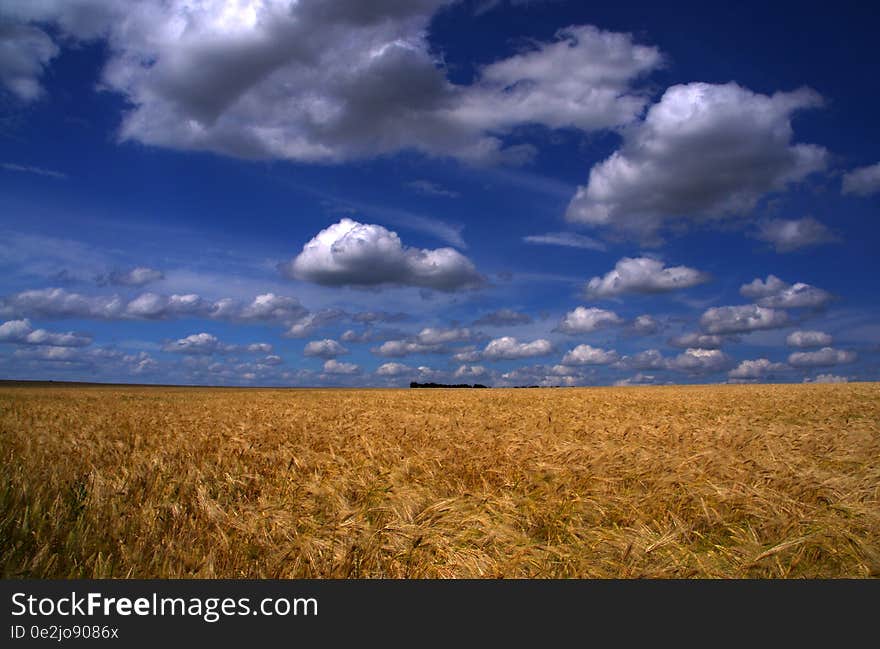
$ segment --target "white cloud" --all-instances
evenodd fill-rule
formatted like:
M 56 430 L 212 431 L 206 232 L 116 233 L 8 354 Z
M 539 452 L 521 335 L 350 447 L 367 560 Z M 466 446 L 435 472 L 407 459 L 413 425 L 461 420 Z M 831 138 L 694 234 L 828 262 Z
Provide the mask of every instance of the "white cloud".
M 779 294 L 783 290 L 787 289 L 790 285 L 774 275 L 770 274 L 765 281 L 758 278 L 747 284 L 742 285 L 740 289 L 740 294 L 746 298 L 755 299 L 767 297 Z
M 726 306 L 710 308 L 703 313 L 700 319 L 700 326 L 707 332 L 711 334 L 726 334 L 745 333 L 758 330 L 781 328 L 788 324 L 788 317 L 787 312 L 755 305 L 742 305 L 738 306 Z
M 5 163 L 0 163 L 0 168 L 9 171 L 27 173 L 58 179 L 66 179 L 67 175 L 58 171 L 30 165 L 25 165 L 3 162 Z M 2 25 L 0 25 L 0 31 L 2 31 Z
M 790 346 L 797 347 L 826 347 L 832 345 L 832 336 L 826 333 L 819 331 L 799 331 L 791 332 L 786 339 L 786 343 Z
M 810 382 L 817 383 L 848 383 L 848 378 L 843 376 L 827 373 L 817 375 L 814 379 L 806 378 L 802 381 L 806 383 Z
M 619 357 L 616 351 L 599 349 L 586 344 L 581 344 L 566 353 L 562 360 L 562 364 L 566 366 L 579 365 L 606 365 L 617 361 Z
M 328 359 L 323 366 L 323 373 L 331 375 L 353 375 L 361 373 L 358 365 L 351 363 L 340 362 L 334 359 Z
M 762 378 L 773 372 L 783 371 L 789 368 L 783 363 L 776 363 L 764 358 L 752 360 L 742 360 L 737 367 L 728 372 L 728 376 L 733 379 L 753 379 Z
M 880 162 L 869 166 L 857 168 L 845 174 L 842 181 L 842 193 L 846 195 L 868 196 L 875 193 L 880 192 Z
M 403 357 L 408 355 L 426 353 L 437 353 L 441 351 L 441 347 L 436 345 L 427 345 L 416 342 L 405 340 L 388 340 L 378 347 L 370 349 L 375 354 L 385 357 Z
M 6 321 L 0 325 L 0 342 L 4 342 L 28 345 L 43 345 L 59 347 L 81 347 L 90 345 L 92 341 L 91 336 L 69 332 L 62 333 L 56 332 L 50 332 L 44 329 L 34 329 L 28 319 Z
M 421 344 L 431 346 L 459 342 L 466 342 L 472 338 L 473 335 L 469 328 L 451 328 L 447 329 L 428 327 L 421 330 L 416 337 L 416 341 Z
M 342 310 L 330 308 L 322 310 L 304 315 L 299 321 L 292 324 L 283 335 L 289 338 L 303 338 L 311 335 L 318 329 L 342 318 L 345 314 Z
M 757 298 L 757 304 L 762 307 L 781 308 L 820 308 L 827 304 L 833 297 L 830 293 L 816 287 L 800 282 L 791 285 L 770 274 L 765 282 L 757 278 L 750 283 L 741 286 L 740 292 L 744 297 Z
M 668 362 L 668 368 L 694 374 L 712 373 L 720 371 L 731 365 L 731 358 L 719 350 L 711 350 L 696 348 L 691 348 L 680 354 Z
M 585 130 L 613 128 L 630 122 L 643 110 L 647 95 L 631 90 L 632 83 L 663 63 L 658 49 L 635 44 L 631 35 L 603 31 L 586 25 L 562 29 L 551 42 L 533 44 L 528 50 L 480 68 L 469 85 L 451 83 L 439 55 L 428 42 L 430 19 L 448 0 L 370 3 L 343 1 L 244 0 L 234 3 L 145 0 L 135 3 L 112 0 L 86 0 L 82 2 L 9 0 L 2 11 L 18 20 L 53 24 L 67 41 L 107 38 L 109 58 L 102 73 L 102 87 L 120 94 L 129 106 L 121 128 L 121 138 L 177 149 L 205 150 L 248 158 L 283 158 L 302 161 L 341 161 L 408 150 L 472 161 L 521 160 L 529 151 L 519 144 L 504 149 L 499 135 L 526 124 Z M 50 39 L 42 38 L 18 67 L 25 82 L 18 94 L 32 96 L 43 65 L 57 52 Z M 15 68 L 7 62 L 6 84 L 13 84 Z
M 572 311 L 567 313 L 561 320 L 556 329 L 560 332 L 573 335 L 577 334 L 588 333 L 604 327 L 620 324 L 624 321 L 614 312 L 594 307 L 588 307 L 579 306 Z
M 267 293 L 256 296 L 252 302 L 244 306 L 237 315 L 238 319 L 271 322 L 290 322 L 301 318 L 308 312 L 295 297 L 277 295 L 273 293 Z
M 856 360 L 856 353 L 848 350 L 840 350 L 829 347 L 823 347 L 822 349 L 810 352 L 795 352 L 789 355 L 788 361 L 790 365 L 798 367 L 815 367 L 830 366 L 852 362 Z
M 225 353 L 230 351 L 230 346 L 223 344 L 216 336 L 203 332 L 197 334 L 193 334 L 177 340 L 168 343 L 163 346 L 163 351 L 186 354 L 191 354 L 208 355 L 218 353 Z
M 404 246 L 396 233 L 378 225 L 364 224 L 346 218 L 324 229 L 305 245 L 299 255 L 283 267 L 285 273 L 295 278 L 327 286 L 380 286 L 384 285 L 413 286 L 446 291 L 480 286 L 484 282 L 471 261 L 452 248 L 418 249 Z
M 110 284 L 115 285 L 140 287 L 149 283 L 164 279 L 164 275 L 161 271 L 147 267 L 136 267 L 126 271 L 113 271 L 100 275 L 96 278 L 98 285 L 105 285 Z
M 587 186 L 580 187 L 569 205 L 566 215 L 569 220 L 597 226 L 610 226 L 643 238 L 652 238 L 664 223 L 678 219 L 704 220 L 745 214 L 752 210 L 760 198 L 770 192 L 782 190 L 825 166 L 828 152 L 819 146 L 792 143 L 791 117 L 796 111 L 821 105 L 821 99 L 814 91 L 807 89 L 776 93 L 771 96 L 755 93 L 732 82 L 722 85 L 694 83 L 669 87 L 659 102 L 651 106 L 643 122 L 625 131 L 623 147 L 592 168 Z
M 125 314 L 130 317 L 147 319 L 156 318 L 163 318 L 177 316 L 200 316 L 205 317 L 209 315 L 212 305 L 195 294 L 165 296 L 148 292 L 140 295 L 128 303 L 125 309 Z
M 651 385 L 655 383 L 656 378 L 654 375 L 644 374 L 640 372 L 628 378 L 615 381 L 614 385 L 619 387 L 636 386 Z
M 538 339 L 528 343 L 520 342 L 514 337 L 505 336 L 497 339 L 491 340 L 486 346 L 482 353 L 483 358 L 490 361 L 520 359 L 547 355 L 553 351 L 553 345 L 547 339 Z
M 635 318 L 629 328 L 635 333 L 642 335 L 649 335 L 657 332 L 660 328 L 660 323 L 650 315 L 644 314 Z
M 336 357 L 348 353 L 348 350 L 337 341 L 330 339 L 322 339 L 324 340 L 311 341 L 305 345 L 304 352 L 304 356 L 313 356 L 327 359 Z
M 86 296 L 59 288 L 27 290 L 5 298 L 0 303 L 0 314 L 5 313 L 12 315 L 25 315 L 35 317 L 58 318 L 86 318 L 107 319 L 121 317 L 125 304 L 118 296 Z
M 0 84 L 23 101 L 32 101 L 41 97 L 44 91 L 39 81 L 44 69 L 60 50 L 46 33 L 37 27 L 2 21 L 4 11 L 0 8 Z
M 614 268 L 602 277 L 593 277 L 586 285 L 585 293 L 587 297 L 611 297 L 626 293 L 656 293 L 691 287 L 709 281 L 709 275 L 685 266 L 665 267 L 661 261 L 647 257 L 633 258 L 624 257 L 616 263 Z
M 785 253 L 804 248 L 839 241 L 838 237 L 831 232 L 824 224 L 811 217 L 795 220 L 777 219 L 770 219 L 759 224 L 757 238 L 773 244 L 777 252 Z
M 615 366 L 622 369 L 651 370 L 660 370 L 669 368 L 669 359 L 665 358 L 658 349 L 649 349 L 630 356 L 628 355 L 621 358 Z
M 669 341 L 670 345 L 681 348 L 691 348 L 716 349 L 721 347 L 724 341 L 723 337 L 719 335 L 696 333 L 698 332 L 691 332 L 674 338 Z
M 479 361 L 482 357 L 482 353 L 473 346 L 467 346 L 469 347 L 462 348 L 456 351 L 451 357 L 453 361 L 460 363 L 473 363 Z
M 523 237 L 523 241 L 527 243 L 541 245 L 551 245 L 581 249 L 586 249 L 600 251 L 604 251 L 607 246 L 602 242 L 590 237 L 581 234 L 565 232 L 552 232 L 540 235 L 530 235 Z
M 411 374 L 415 372 L 416 370 L 404 364 L 395 362 L 381 364 L 376 371 L 376 375 L 383 376 L 393 377 Z
M 461 365 L 454 373 L 454 377 L 458 379 L 479 379 L 488 376 L 488 372 L 485 367 L 477 365 Z

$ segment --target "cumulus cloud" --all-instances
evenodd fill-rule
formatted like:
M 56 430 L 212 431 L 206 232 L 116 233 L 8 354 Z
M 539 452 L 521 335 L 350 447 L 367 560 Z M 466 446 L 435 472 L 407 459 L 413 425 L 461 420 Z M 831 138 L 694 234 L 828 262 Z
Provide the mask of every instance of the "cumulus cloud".
M 757 298 L 757 304 L 762 307 L 781 308 L 822 308 L 834 297 L 828 292 L 808 284 L 799 282 L 791 285 L 770 274 L 764 282 L 757 278 L 750 283 L 742 285 L 740 292 L 744 297 Z
M 772 373 L 787 370 L 787 366 L 783 363 L 772 362 L 768 359 L 764 358 L 760 358 L 755 360 L 743 360 L 733 369 L 728 372 L 728 377 L 732 379 L 755 379 L 762 378 Z
M 0 9 L 0 84 L 22 101 L 32 101 L 41 97 L 44 91 L 39 81 L 44 69 L 59 52 L 59 48 L 45 32 L 37 27 L 4 20 L 3 11 Z
M 710 280 L 707 274 L 685 266 L 665 267 L 661 261 L 647 257 L 633 258 L 625 257 L 618 261 L 613 269 L 602 277 L 594 277 L 586 284 L 585 295 L 592 298 L 616 296 L 625 293 L 654 293 L 665 292 L 694 286 Z
M 786 339 L 786 343 L 790 346 L 797 347 L 826 347 L 831 345 L 833 337 L 826 333 L 819 331 L 799 331 L 791 332 Z
M 857 168 L 845 174 L 842 181 L 842 193 L 846 195 L 867 196 L 880 192 L 880 162 L 869 166 Z
M 304 356 L 311 356 L 329 359 L 348 353 L 348 350 L 337 341 L 330 339 L 322 339 L 324 340 L 311 341 L 305 345 L 304 352 Z
M 581 344 L 566 353 L 562 360 L 562 364 L 566 366 L 579 365 L 606 365 L 614 362 L 618 360 L 619 356 L 616 351 L 599 349 L 586 344 Z
M 790 285 L 774 275 L 770 274 L 764 281 L 758 278 L 749 283 L 741 285 L 740 294 L 746 298 L 757 299 L 773 296 L 790 287 Z
M 824 347 L 816 351 L 808 352 L 795 352 L 789 355 L 788 361 L 790 365 L 798 367 L 817 367 L 830 366 L 852 362 L 856 360 L 856 353 L 848 350 L 840 350 L 829 347 Z
M 334 359 L 328 359 L 323 366 L 323 373 L 331 375 L 354 375 L 359 374 L 361 370 L 358 365 L 351 363 L 340 362 Z
M 405 321 L 411 318 L 408 314 L 401 312 L 373 311 L 354 313 L 351 317 L 352 320 L 360 323 L 371 324 L 379 322 L 384 322 L 388 323 Z
M 393 377 L 407 375 L 414 373 L 416 370 L 413 368 L 404 364 L 396 362 L 383 363 L 378 367 L 375 373 L 380 376 Z
M 804 378 L 802 382 L 806 383 L 810 382 L 817 383 L 848 383 L 848 378 L 843 376 L 826 373 L 817 375 L 814 379 Z
M 378 225 L 364 224 L 345 218 L 320 232 L 304 246 L 302 252 L 282 268 L 283 273 L 295 278 L 327 286 L 380 286 L 385 285 L 412 286 L 447 291 L 480 286 L 484 281 L 470 260 L 452 248 L 420 249 L 403 246 L 398 234 Z
M 425 353 L 438 353 L 442 351 L 441 347 L 437 345 L 428 345 L 408 340 L 388 340 L 378 347 L 370 349 L 375 354 L 385 357 L 403 357 L 409 355 Z
M 19 315 L 50 318 L 84 318 L 107 319 L 122 317 L 125 306 L 124 301 L 117 296 L 86 296 L 59 288 L 27 290 L 2 299 L 0 303 L 0 314 Z
M 532 323 L 532 318 L 527 314 L 522 313 L 506 308 L 505 308 L 485 314 L 473 322 L 474 326 L 491 326 L 496 327 L 522 325 Z
M 690 332 L 674 338 L 668 341 L 671 346 L 682 348 L 690 348 L 717 349 L 721 347 L 724 341 L 723 337 L 719 335 L 708 334 L 704 334 L 696 332 Z
M 717 372 L 727 368 L 731 363 L 731 358 L 719 350 L 711 350 L 696 348 L 690 348 L 669 361 L 668 366 L 671 369 L 694 374 L 707 374 Z
M 231 347 L 222 343 L 216 336 L 203 332 L 197 334 L 193 334 L 177 340 L 166 343 L 163 347 L 163 351 L 175 353 L 189 354 L 208 355 L 218 353 L 226 353 L 231 351 Z
M 600 241 L 582 234 L 563 232 L 552 232 L 540 235 L 529 235 L 524 237 L 523 241 L 527 243 L 539 245 L 551 245 L 581 249 L 601 251 L 606 250 L 606 245 Z
M 751 305 L 726 306 L 710 308 L 703 313 L 700 319 L 700 326 L 710 334 L 726 334 L 747 333 L 753 331 L 780 328 L 788 325 L 788 317 L 787 312 L 771 308 L 750 304 Z
M 658 103 L 650 107 L 644 121 L 624 132 L 624 146 L 591 169 L 588 184 L 579 188 L 567 209 L 566 216 L 571 221 L 598 226 L 610 226 L 643 238 L 653 238 L 662 225 L 673 220 L 701 220 L 746 214 L 754 208 L 759 199 L 770 192 L 781 190 L 826 166 L 827 151 L 820 146 L 792 143 L 791 117 L 798 111 L 819 106 L 822 102 L 818 94 L 809 89 L 765 95 L 751 91 L 732 82 L 724 84 L 693 83 L 669 87 Z
M 614 312 L 594 307 L 586 307 L 580 306 L 567 313 L 561 320 L 556 330 L 560 332 L 572 335 L 588 333 L 604 327 L 620 324 L 624 321 Z
M 140 295 L 128 303 L 125 309 L 125 315 L 132 317 L 145 319 L 190 316 L 208 316 L 211 311 L 212 305 L 195 294 L 177 295 L 165 296 L 149 292 Z
M 147 267 L 136 267 L 126 271 L 113 271 L 103 274 L 97 276 L 96 281 L 99 285 L 115 285 L 140 287 L 152 282 L 158 281 L 164 279 L 164 275 L 161 271 Z
M 252 302 L 243 306 L 234 317 L 243 320 L 270 322 L 288 322 L 298 320 L 307 314 L 307 310 L 300 303 L 298 299 L 288 296 L 282 296 L 271 293 L 257 295 Z
M 474 336 L 469 328 L 440 328 L 428 327 L 423 329 L 416 335 L 416 341 L 421 344 L 430 346 L 459 342 L 467 342 Z
M 645 314 L 636 317 L 630 325 L 630 330 L 635 333 L 641 335 L 649 335 L 657 332 L 660 328 L 660 323 L 650 315 Z
M 482 353 L 482 358 L 490 361 L 520 359 L 547 355 L 553 351 L 553 345 L 547 339 L 539 339 L 528 343 L 520 342 L 514 337 L 505 336 L 497 339 L 491 340 L 486 346 Z
M 652 385 L 656 382 L 656 377 L 653 375 L 645 374 L 640 372 L 630 377 L 615 381 L 613 385 L 620 387 Z
M 342 310 L 330 308 L 331 309 L 324 309 L 305 315 L 287 329 L 283 335 L 289 338 L 303 338 L 311 335 L 317 330 L 344 317 L 345 313 Z
M 558 32 L 552 41 L 534 44 L 514 56 L 482 66 L 468 85 L 451 82 L 440 57 L 428 43 L 429 21 L 449 0 L 367 3 L 338 0 L 255 0 L 232 3 L 193 3 L 186 0 L 146 0 L 134 4 L 107 0 L 87 0 L 83 2 L 10 0 L 3 9 L 20 23 L 52 23 L 66 41 L 106 38 L 109 57 L 102 72 L 101 86 L 122 95 L 128 105 L 119 136 L 147 144 L 177 149 L 204 150 L 248 158 L 281 158 L 302 161 L 342 161 L 408 150 L 478 162 L 523 159 L 530 151 L 519 144 L 505 148 L 499 135 L 525 124 L 585 130 L 613 128 L 631 122 L 646 105 L 646 93 L 633 90 L 633 83 L 663 63 L 658 49 L 636 44 L 630 35 L 603 31 L 591 26 L 572 26 Z M 7 63 L 7 85 L 20 77 L 27 82 L 17 92 L 30 97 L 44 64 L 56 54 L 51 39 L 42 38 L 17 67 Z
M 757 238 L 772 244 L 778 253 L 785 253 L 822 244 L 835 242 L 840 240 L 823 224 L 810 216 L 802 219 L 789 220 L 783 219 L 769 219 L 760 223 L 758 227 Z
M 28 319 L 6 321 L 0 325 L 0 342 L 14 343 L 25 345 L 43 345 L 59 347 L 81 347 L 90 345 L 92 341 L 91 336 L 69 332 L 51 332 L 44 329 L 34 329 Z
M 488 376 L 490 374 L 485 367 L 477 365 L 463 365 L 456 369 L 453 376 L 458 379 L 480 379 Z
M 658 349 L 649 349 L 631 356 L 627 355 L 621 358 L 614 366 L 622 369 L 637 370 L 660 370 L 669 368 L 669 359 L 665 358 Z

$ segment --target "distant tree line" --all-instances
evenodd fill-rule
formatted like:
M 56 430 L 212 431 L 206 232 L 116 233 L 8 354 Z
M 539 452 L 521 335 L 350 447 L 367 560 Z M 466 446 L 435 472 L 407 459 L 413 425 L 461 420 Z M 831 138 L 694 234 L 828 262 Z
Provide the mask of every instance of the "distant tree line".
M 431 382 L 424 383 L 414 382 L 410 382 L 410 388 L 481 388 L 486 389 L 488 386 L 480 384 L 443 384 Z

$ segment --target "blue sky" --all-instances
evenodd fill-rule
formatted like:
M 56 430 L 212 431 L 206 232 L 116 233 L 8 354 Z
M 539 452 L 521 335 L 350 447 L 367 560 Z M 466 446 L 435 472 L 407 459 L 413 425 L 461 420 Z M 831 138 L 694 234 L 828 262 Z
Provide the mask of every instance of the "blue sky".
M 238 385 L 407 385 L 411 380 L 502 385 L 570 385 L 877 380 L 880 364 L 877 288 L 880 187 L 880 97 L 876 83 L 875 12 L 865 3 L 836 3 L 834 8 L 766 4 L 521 2 L 189 1 L 4 1 L 0 14 L 0 378 Z

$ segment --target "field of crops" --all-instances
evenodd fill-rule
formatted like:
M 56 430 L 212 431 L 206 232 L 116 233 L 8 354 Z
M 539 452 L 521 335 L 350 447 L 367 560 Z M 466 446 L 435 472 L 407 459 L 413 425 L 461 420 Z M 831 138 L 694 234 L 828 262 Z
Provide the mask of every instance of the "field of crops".
M 626 388 L 448 390 L 272 390 L 112 387 L 0 387 L 0 565 L 3 577 L 323 577 L 509 577 L 880 577 L 880 383 Z

